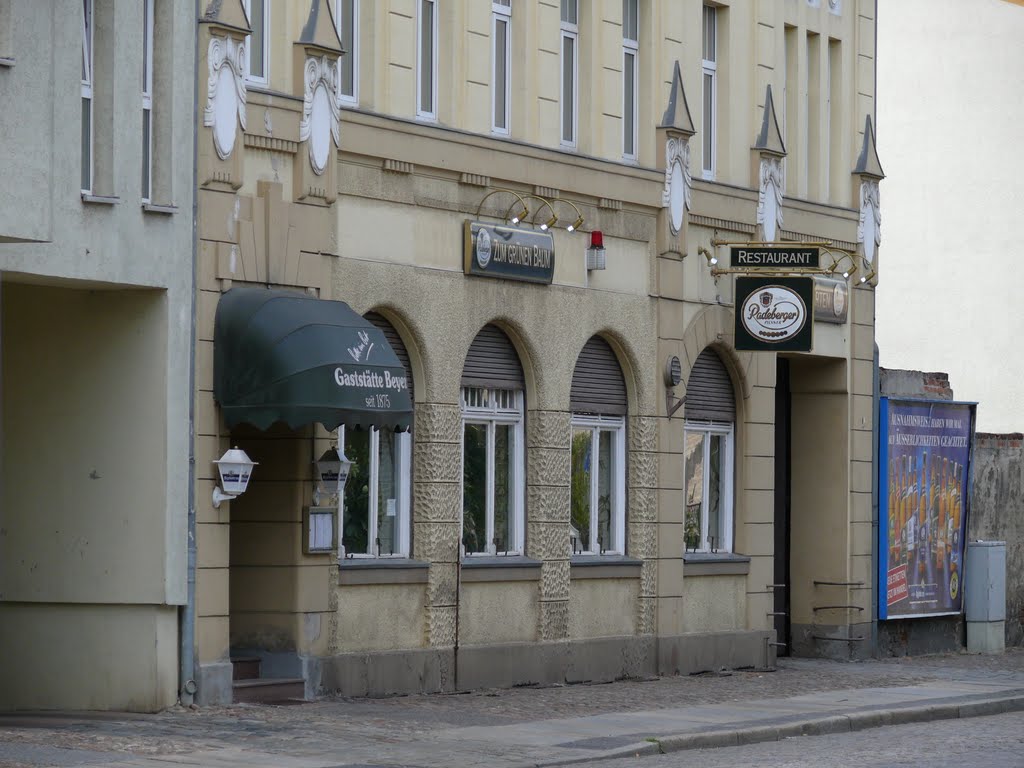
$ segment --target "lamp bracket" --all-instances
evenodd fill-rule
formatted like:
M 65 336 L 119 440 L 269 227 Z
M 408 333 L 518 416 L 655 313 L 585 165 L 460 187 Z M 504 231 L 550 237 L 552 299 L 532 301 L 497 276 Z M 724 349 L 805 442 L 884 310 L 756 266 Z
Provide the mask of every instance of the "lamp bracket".
M 675 398 L 673 388 L 666 388 L 666 407 L 667 417 L 671 418 L 686 401 L 686 396 L 679 398 Z
M 219 508 L 221 502 L 234 500 L 237 496 L 233 494 L 229 494 L 222 491 L 219 486 L 215 486 L 212 495 L 212 503 L 214 508 Z

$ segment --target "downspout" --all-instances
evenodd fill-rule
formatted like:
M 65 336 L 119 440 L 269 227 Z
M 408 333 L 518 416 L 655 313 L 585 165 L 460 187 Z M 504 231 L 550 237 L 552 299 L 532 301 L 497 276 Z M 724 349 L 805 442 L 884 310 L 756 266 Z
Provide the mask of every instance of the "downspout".
M 193 22 L 194 40 L 193 105 L 192 121 L 193 133 L 193 169 L 191 218 L 192 228 L 191 290 L 190 301 L 189 405 L 188 418 L 189 429 L 187 511 L 187 601 L 180 611 L 179 702 L 184 706 L 192 706 L 197 689 L 195 667 L 196 530 L 195 489 L 195 372 L 197 313 L 196 299 L 197 283 L 197 218 L 198 196 L 197 192 L 198 128 L 197 124 L 198 106 L 198 83 L 199 45 L 198 24 Z M 199 18 L 201 0 L 196 0 L 194 19 Z
M 880 545 L 879 534 L 880 515 L 879 502 L 879 475 L 878 456 L 880 383 L 879 364 L 879 349 L 877 343 L 873 343 L 872 399 L 872 510 L 871 567 L 874 583 L 871 606 L 871 631 L 870 650 L 873 657 L 879 656 L 878 637 L 878 610 L 879 590 L 885 587 L 880 581 L 878 571 L 879 549 Z

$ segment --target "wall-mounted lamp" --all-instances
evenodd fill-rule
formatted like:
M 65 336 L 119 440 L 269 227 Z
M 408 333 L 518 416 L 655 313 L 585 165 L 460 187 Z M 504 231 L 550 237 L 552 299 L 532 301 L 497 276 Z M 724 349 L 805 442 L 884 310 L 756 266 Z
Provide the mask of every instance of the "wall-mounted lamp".
M 701 245 L 698 249 L 698 254 L 703 255 L 706 259 L 709 266 L 713 267 L 718 264 L 718 258 L 710 251 L 706 248 Z
M 586 251 L 586 267 L 588 271 L 597 270 L 604 270 L 606 267 L 606 252 L 603 243 L 603 233 L 599 230 L 593 230 L 590 234 L 590 244 Z
M 520 212 L 513 214 L 513 210 L 515 207 L 515 201 L 510 205 L 507 210 L 504 217 L 504 221 L 510 221 L 515 225 L 526 219 L 529 214 L 529 210 L 524 199 L 524 196 L 510 189 L 499 188 L 491 191 L 485 195 L 478 206 L 476 213 L 476 218 L 479 218 L 482 209 L 485 202 L 491 197 L 496 194 L 501 193 L 512 195 L 521 206 Z
M 332 499 L 337 499 L 343 491 L 352 467 L 352 462 L 343 454 L 339 455 L 337 448 L 331 447 L 314 463 L 316 470 L 316 486 L 314 492 L 314 505 L 319 506 L 321 493 Z
M 829 274 L 835 274 L 844 260 L 849 260 L 850 266 L 843 270 L 842 275 L 843 279 L 848 279 L 853 273 L 857 271 L 857 264 L 851 253 L 843 252 L 837 260 L 833 255 L 833 263 L 829 269 Z
M 220 487 L 215 485 L 212 496 L 212 501 L 214 508 L 219 508 L 221 501 L 230 501 L 245 492 L 251 476 L 252 470 L 256 463 L 251 460 L 245 452 L 236 447 L 227 451 L 220 459 L 213 462 L 217 467 L 221 483 Z
M 574 210 L 576 214 L 576 218 L 574 222 L 566 227 L 567 231 L 571 232 L 580 228 L 584 222 L 584 218 L 578 207 L 573 203 L 571 201 L 558 198 L 555 202 L 562 202 L 571 206 Z
M 866 284 L 870 280 L 874 278 L 877 274 L 874 268 L 871 268 L 869 272 L 861 276 L 860 281 L 859 279 L 860 284 Z

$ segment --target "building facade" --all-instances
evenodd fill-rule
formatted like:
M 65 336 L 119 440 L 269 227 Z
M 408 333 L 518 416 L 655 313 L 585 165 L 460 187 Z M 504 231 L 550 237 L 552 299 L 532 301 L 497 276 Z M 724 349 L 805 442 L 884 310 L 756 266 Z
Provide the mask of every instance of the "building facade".
M 186 523 L 188 506 L 193 237 L 193 88 L 195 17 L 190 5 L 150 0 L 134 3 L 92 0 L 72 4 L 17 1 L 0 3 L 0 148 L 6 180 L 0 187 L 0 644 L 0 709 L 85 709 L 154 710 L 173 705 L 179 696 L 179 618 L 188 600 Z

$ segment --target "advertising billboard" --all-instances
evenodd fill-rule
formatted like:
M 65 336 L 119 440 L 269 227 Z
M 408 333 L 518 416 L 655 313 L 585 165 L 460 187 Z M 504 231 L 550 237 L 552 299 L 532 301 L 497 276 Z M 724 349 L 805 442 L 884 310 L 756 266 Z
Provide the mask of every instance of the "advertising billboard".
M 976 404 L 947 401 L 902 400 L 882 397 L 880 403 L 879 499 L 880 503 L 879 547 L 879 619 L 891 619 L 961 613 L 963 602 L 963 566 L 970 496 L 970 474 Z

